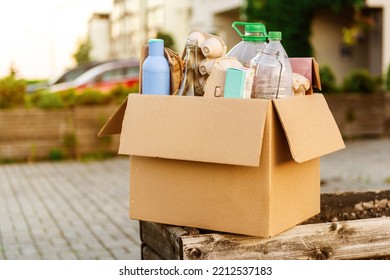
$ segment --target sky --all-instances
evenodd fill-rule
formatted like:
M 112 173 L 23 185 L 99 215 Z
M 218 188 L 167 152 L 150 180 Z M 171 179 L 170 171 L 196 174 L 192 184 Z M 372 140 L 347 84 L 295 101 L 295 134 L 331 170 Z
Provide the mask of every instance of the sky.
M 0 77 L 7 75 L 12 64 L 15 67 L 19 78 L 32 79 L 41 79 L 52 78 L 59 74 L 66 69 L 75 65 L 72 55 L 76 50 L 78 41 L 86 38 L 87 34 L 88 21 L 91 15 L 95 12 L 111 12 L 113 0 L 10 0 L 0 2 Z

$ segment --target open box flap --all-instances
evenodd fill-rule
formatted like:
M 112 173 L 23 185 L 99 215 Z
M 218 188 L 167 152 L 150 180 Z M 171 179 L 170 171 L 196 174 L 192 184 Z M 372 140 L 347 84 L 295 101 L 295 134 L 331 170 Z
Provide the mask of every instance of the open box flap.
M 109 118 L 106 122 L 101 129 L 98 134 L 99 137 L 117 134 L 120 134 L 122 129 L 122 123 L 127 105 L 127 97 L 126 99 Z
M 307 78 L 310 81 L 311 85 L 310 89 L 305 93 L 307 94 L 312 94 L 313 92 L 313 88 L 321 90 L 321 84 L 319 70 L 319 65 L 315 59 L 311 57 L 292 57 L 294 58 L 290 58 L 290 60 L 293 72 L 296 73 L 300 74 Z
M 270 102 L 263 100 L 235 99 L 167 96 L 147 95 L 129 95 L 127 107 L 124 118 L 119 150 L 120 154 L 194 161 L 249 166 L 258 166 L 259 162 L 267 109 Z
M 273 102 L 286 135 L 292 156 L 296 162 L 301 163 L 327 154 L 345 148 L 341 134 L 323 95 L 321 94 L 307 95 L 309 96 L 273 100 Z

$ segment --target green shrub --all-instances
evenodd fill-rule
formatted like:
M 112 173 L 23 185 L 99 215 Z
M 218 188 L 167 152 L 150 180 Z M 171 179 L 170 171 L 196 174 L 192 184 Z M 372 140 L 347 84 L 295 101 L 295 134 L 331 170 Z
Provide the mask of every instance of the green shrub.
M 321 82 L 322 90 L 323 93 L 338 92 L 339 90 L 337 86 L 336 79 L 334 74 L 330 67 L 331 66 L 325 65 L 320 67 L 320 78 Z
M 64 108 L 65 106 L 64 102 L 59 94 L 55 93 L 45 92 L 40 93 L 37 98 L 38 99 L 36 105 L 40 108 L 45 109 Z
M 38 103 L 43 93 L 43 91 L 41 90 L 28 94 L 25 94 L 24 99 L 24 101 L 25 107 L 29 108 L 34 107 L 38 107 Z
M 65 107 L 67 108 L 75 106 L 76 102 L 77 102 L 77 95 L 75 90 L 74 89 L 70 89 L 70 90 L 63 91 L 58 93 L 61 97 L 63 101 Z
M 24 105 L 24 97 L 26 88 L 25 81 L 18 79 L 17 79 L 12 75 L 0 79 L 0 108 L 8 108 L 13 107 L 19 105 Z
M 65 157 L 65 155 L 63 151 L 59 149 L 51 149 L 49 152 L 49 160 L 55 161 L 59 161 L 64 159 Z
M 112 100 L 116 103 L 121 103 L 125 100 L 129 93 L 138 93 L 139 91 L 139 86 L 137 83 L 137 85 L 130 87 L 126 87 L 122 85 L 120 85 L 112 89 L 109 93 L 109 96 L 110 94 Z
M 371 76 L 368 70 L 366 69 L 354 69 L 349 75 L 345 77 L 342 88 L 344 92 L 359 93 L 368 94 L 374 92 L 378 89 L 378 79 Z
M 76 105 L 101 105 L 106 104 L 110 102 L 110 98 L 108 94 L 105 94 L 98 90 L 94 89 L 87 89 L 82 92 L 76 96 Z
M 71 133 L 66 133 L 63 138 L 63 145 L 67 155 L 71 158 L 76 158 L 77 156 L 77 138 L 75 133 L 73 132 L 69 132 Z

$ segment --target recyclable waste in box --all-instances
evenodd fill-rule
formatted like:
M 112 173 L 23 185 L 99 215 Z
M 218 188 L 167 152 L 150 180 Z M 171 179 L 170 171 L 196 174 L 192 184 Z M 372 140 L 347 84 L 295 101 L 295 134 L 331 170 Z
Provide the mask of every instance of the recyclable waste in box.
M 183 96 L 166 96 L 131 94 L 112 116 L 100 131 L 99 136 L 121 133 L 119 153 L 130 156 L 130 217 L 134 219 L 263 237 L 274 236 L 320 212 L 320 157 L 345 147 L 338 128 L 322 94 L 314 94 L 293 98 L 269 100 L 258 99 L 214 98 Z M 308 64 L 306 60 L 300 66 L 310 67 L 312 84 L 318 84 L 318 67 L 312 58 Z

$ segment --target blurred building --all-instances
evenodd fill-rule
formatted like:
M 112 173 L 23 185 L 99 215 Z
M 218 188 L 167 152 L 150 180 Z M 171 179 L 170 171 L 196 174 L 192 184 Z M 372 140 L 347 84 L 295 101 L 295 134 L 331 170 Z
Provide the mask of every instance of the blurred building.
M 158 31 L 167 33 L 173 37 L 176 49 L 181 51 L 184 47 L 185 39 L 188 34 L 188 24 L 190 16 L 189 9 L 189 1 L 185 0 L 176 1 L 168 0 L 114 0 L 111 18 L 111 55 L 116 58 L 139 57 L 141 45 L 147 43 L 149 38 L 155 38 Z
M 315 56 L 320 65 L 329 65 L 335 74 L 339 83 L 353 68 L 365 68 L 369 70 L 372 75 L 380 75 L 385 72 L 390 62 L 390 1 L 386 0 L 366 0 L 366 8 L 363 13 L 370 26 L 367 32 L 360 34 L 355 44 L 347 46 L 343 40 L 342 29 L 352 25 L 354 12 L 350 7 L 337 13 L 329 9 L 323 9 L 316 12 L 312 24 L 312 32 L 311 43 L 313 47 Z
M 190 22 L 191 29 L 196 29 L 215 34 L 223 38 L 228 48 L 229 49 L 241 41 L 241 39 L 237 33 L 232 29 L 232 22 L 240 20 L 240 10 L 243 5 L 245 5 L 246 0 L 216 0 L 212 1 L 204 0 L 190 0 L 191 5 L 192 15 Z
M 312 36 L 310 40 L 313 47 L 315 58 L 322 65 L 329 65 L 335 74 L 339 83 L 353 68 L 367 68 L 374 75 L 379 75 L 385 72 L 390 63 L 390 0 L 366 0 L 367 9 L 364 10 L 364 15 L 370 19 L 371 26 L 368 32 L 359 38 L 359 40 L 352 46 L 345 45 L 343 41 L 342 29 L 351 25 L 354 13 L 352 9 L 345 9 L 337 13 L 329 9 L 322 9 L 315 12 L 312 24 Z M 231 27 L 232 22 L 240 20 L 240 8 L 247 2 L 244 0 L 217 0 L 213 1 L 201 0 L 191 0 L 192 15 L 190 24 L 191 28 L 196 28 L 219 35 L 224 39 L 229 49 L 241 40 Z
M 180 54 L 184 48 L 185 40 L 188 34 L 192 29 L 196 29 L 215 34 L 223 38 L 229 49 L 242 40 L 231 27 L 233 21 L 239 21 L 241 8 L 245 5 L 246 0 L 134 0 L 113 0 L 113 9 L 111 15 L 111 31 L 106 33 L 111 35 L 110 50 L 111 58 L 139 57 L 141 45 L 146 44 L 148 39 L 156 37 L 158 31 L 170 34 L 175 42 L 175 48 Z M 335 74 L 339 83 L 353 68 L 368 68 L 371 74 L 380 74 L 385 72 L 390 62 L 390 20 L 390 0 L 366 0 L 366 8 L 364 12 L 371 22 L 371 28 L 352 46 L 346 46 L 343 40 L 342 29 L 351 25 L 353 21 L 353 12 L 351 8 L 336 12 L 328 8 L 318 10 L 314 15 L 312 23 L 312 35 L 310 39 L 316 60 L 322 65 L 329 65 Z M 94 39 L 100 43 L 95 45 L 93 52 L 106 53 L 106 38 Z M 94 25 L 96 30 L 99 22 L 104 20 L 95 15 L 91 20 L 90 30 Z M 104 37 L 103 32 L 91 32 L 91 34 L 97 33 Z
M 88 23 L 88 38 L 91 45 L 91 50 L 90 55 L 93 60 L 106 60 L 110 58 L 110 50 L 111 40 L 110 36 L 111 30 L 110 15 L 106 13 L 94 13 L 91 17 Z

